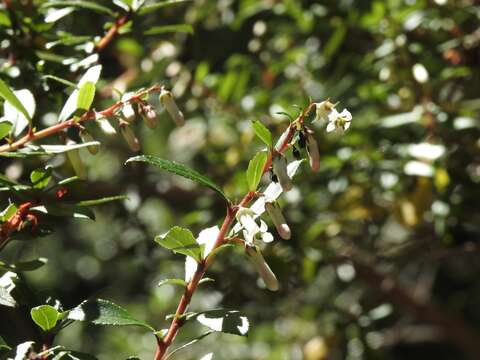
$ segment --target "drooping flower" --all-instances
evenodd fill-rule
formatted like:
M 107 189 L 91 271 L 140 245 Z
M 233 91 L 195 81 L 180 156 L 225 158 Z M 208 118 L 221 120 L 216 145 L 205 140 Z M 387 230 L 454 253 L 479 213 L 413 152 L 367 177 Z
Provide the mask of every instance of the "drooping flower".
M 80 131 L 79 135 L 81 139 L 84 143 L 92 142 L 95 140 L 94 139 L 90 133 L 87 130 L 83 129 L 84 130 Z M 95 155 L 97 154 L 99 150 L 99 146 L 97 145 L 91 145 L 87 146 L 87 150 L 91 153 L 89 154 Z
M 269 243 L 273 241 L 273 235 L 268 231 L 268 227 L 266 223 L 262 220 L 260 220 L 260 226 L 256 223 L 255 218 L 255 213 L 251 209 L 247 208 L 241 208 L 236 212 L 236 217 L 243 229 L 244 238 L 247 244 L 253 245 L 256 240 L 261 240 L 265 242 L 265 243 Z
M 325 131 L 329 132 L 336 131 L 342 133 L 348 129 L 351 125 L 352 117 L 351 113 L 345 108 L 340 114 L 336 109 L 333 109 L 328 116 L 328 123 Z
M 140 107 L 140 113 L 147 126 L 151 129 L 155 128 L 157 124 L 157 115 L 153 107 L 149 104 L 141 104 Z
M 254 264 L 257 271 L 264 282 L 267 288 L 271 291 L 277 291 L 279 288 L 279 283 L 275 275 L 265 260 L 260 250 L 257 246 L 247 246 L 246 251 L 250 258 Z
M 335 104 L 331 103 L 328 99 L 319 103 L 315 103 L 316 109 L 316 115 L 313 121 L 311 122 L 317 122 L 323 123 L 327 122 L 329 114 L 330 114 L 333 109 L 334 111 Z
M 285 191 L 289 191 L 292 189 L 293 185 L 291 180 L 287 173 L 287 162 L 286 160 L 283 156 L 279 155 L 275 156 L 272 162 L 272 168 L 274 173 L 277 177 L 280 184 L 284 192 Z
M 306 139 L 307 150 L 309 157 L 309 163 L 311 168 L 313 172 L 317 172 L 319 170 L 320 166 L 320 156 L 317 142 L 313 136 L 312 134 L 307 134 Z
M 159 96 L 159 100 L 161 103 L 165 108 L 175 122 L 177 126 L 180 126 L 184 125 L 184 115 L 179 109 L 173 97 L 173 94 L 169 91 L 163 88 L 162 89 Z
M 129 124 L 123 121 L 120 125 L 120 129 L 123 137 L 132 151 L 139 151 L 140 149 L 140 144 L 138 139 L 135 135 Z
M 291 231 L 287 223 L 279 205 L 275 202 L 266 202 L 265 205 L 266 210 L 270 217 L 277 231 L 281 238 L 287 240 L 291 238 Z

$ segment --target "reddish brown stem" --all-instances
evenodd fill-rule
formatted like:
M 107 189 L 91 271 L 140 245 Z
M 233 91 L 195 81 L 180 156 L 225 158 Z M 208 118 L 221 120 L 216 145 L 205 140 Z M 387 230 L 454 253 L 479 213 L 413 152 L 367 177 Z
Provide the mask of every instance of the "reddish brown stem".
M 114 38 L 118 33 L 120 29 L 129 19 L 131 15 L 132 14 L 128 13 L 123 15 L 116 19 L 115 23 L 112 26 L 99 42 L 96 44 L 95 48 L 97 52 L 99 52 L 103 50 Z
M 171 345 L 183 323 L 182 318 L 186 311 L 193 295 L 207 269 L 213 260 L 214 256 L 210 256 L 200 263 L 195 272 L 192 279 L 188 284 L 183 295 L 180 300 L 174 317 L 167 333 L 163 339 L 157 339 L 157 348 L 154 356 L 154 360 L 160 360 L 165 359 L 165 355 L 170 345 Z M 225 238 L 231 226 L 235 220 L 235 216 L 239 208 L 248 206 L 257 193 L 253 191 L 246 194 L 237 206 L 232 207 L 228 207 L 227 212 L 214 245 L 213 250 L 220 246 L 225 242 Z M 311 110 L 313 104 L 310 104 L 305 111 L 301 114 L 297 120 L 291 124 L 287 130 L 288 134 L 285 138 L 283 143 L 279 145 L 277 152 L 282 153 L 286 150 L 295 132 L 296 122 L 303 123 L 304 116 Z M 273 154 L 270 150 L 268 158 L 263 170 L 264 173 L 268 171 L 271 165 Z
M 72 118 L 36 132 L 30 131 L 23 137 L 13 143 L 0 146 L 0 153 L 12 151 L 16 150 L 22 147 L 26 144 L 39 139 L 58 133 L 63 130 L 73 126 L 77 126 L 79 123 L 92 120 L 99 116 L 104 117 L 108 117 L 113 116 L 116 110 L 128 103 L 132 103 L 138 101 L 147 94 L 151 93 L 160 92 L 161 86 L 155 85 L 132 96 L 128 100 L 120 101 L 99 112 L 91 111 L 87 112 L 79 118 Z

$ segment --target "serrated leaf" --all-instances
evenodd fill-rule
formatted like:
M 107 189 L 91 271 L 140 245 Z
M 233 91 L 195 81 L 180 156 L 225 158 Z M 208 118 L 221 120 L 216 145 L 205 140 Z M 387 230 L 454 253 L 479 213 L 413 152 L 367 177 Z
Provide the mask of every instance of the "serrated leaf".
M 77 88 L 70 95 L 63 107 L 59 116 L 59 122 L 65 121 L 76 111 L 77 107 L 79 93 L 79 89 L 81 89 L 84 83 L 89 82 L 96 84 L 100 77 L 102 66 L 100 65 L 95 65 L 87 70 L 78 83 Z
M 4 122 L 0 122 L 0 140 L 7 136 L 10 132 L 13 126 L 13 125 L 11 122 L 7 121 L 2 121 Z
M 201 185 L 206 186 L 215 191 L 219 194 L 228 202 L 230 202 L 218 185 L 208 178 L 194 170 L 189 168 L 184 165 L 157 157 L 148 155 L 141 155 L 128 159 L 125 163 L 138 162 L 145 162 L 152 165 L 156 166 L 164 170 L 177 175 L 187 178 L 196 182 Z
M 72 6 L 74 7 L 87 9 L 96 11 L 97 12 L 105 13 L 114 16 L 114 12 L 110 9 L 97 3 L 92 1 L 78 0 L 52 0 L 54 1 L 49 1 L 41 5 L 41 8 L 45 8 L 58 7 L 58 8 Z
M 25 116 L 26 120 L 27 118 L 30 123 L 31 121 L 31 116 L 27 110 L 26 110 L 21 101 L 17 98 L 16 94 L 12 91 L 4 81 L 0 79 L 0 95 L 4 100 L 10 104 Z
M 35 112 L 36 107 L 36 103 L 32 93 L 26 89 L 22 89 L 13 92 L 15 99 L 19 101 L 23 109 L 27 113 L 27 117 L 24 112 L 20 110 L 16 104 L 13 104 L 9 101 L 5 101 L 4 106 L 4 120 L 7 120 L 12 123 L 12 128 L 11 133 L 15 136 L 19 136 L 28 125 L 32 123 L 32 118 Z
M 167 0 L 163 1 L 150 4 L 144 5 L 137 11 L 140 15 L 149 13 L 161 8 L 181 3 L 184 3 L 193 0 Z
M 272 145 L 272 135 L 270 131 L 264 124 L 257 120 L 253 121 L 252 122 L 252 126 L 257 137 L 261 140 L 270 148 Z
M 165 234 L 159 235 L 155 237 L 155 242 L 164 247 L 177 253 L 192 257 L 194 259 L 198 262 L 202 260 L 202 250 L 200 246 L 196 241 L 193 235 L 190 230 L 176 226 L 171 229 Z
M 250 160 L 246 174 L 249 191 L 256 191 L 257 188 L 263 174 L 263 170 L 268 158 L 268 153 L 263 151 L 257 153 L 252 160 Z
M 217 310 L 212 310 L 203 312 L 196 315 L 196 320 L 205 326 L 212 330 L 236 335 L 245 336 L 247 335 L 249 328 L 249 322 L 246 316 L 236 310 L 229 310 L 219 309 Z
M 122 195 L 118 195 L 116 196 L 106 197 L 98 199 L 81 201 L 76 204 L 79 206 L 94 206 L 99 205 L 110 202 L 128 199 L 128 196 Z
M 154 331 L 153 327 L 152 327 L 146 323 L 135 318 L 125 309 L 117 305 L 110 301 L 102 299 L 95 299 L 91 300 L 87 300 L 68 312 L 67 318 L 71 320 L 92 322 L 91 323 L 99 325 L 128 326 L 127 325 L 141 326 L 147 328 L 152 331 Z
M 88 81 L 84 83 L 83 83 L 79 90 L 77 101 L 77 109 L 81 109 L 86 111 L 90 109 L 92 103 L 95 95 L 95 84 L 89 81 Z
M 60 313 L 53 307 L 49 305 L 42 305 L 31 309 L 30 314 L 32 319 L 42 330 L 47 331 L 53 329 L 56 325 L 60 317 Z
M 193 34 L 193 28 L 191 25 L 187 24 L 174 24 L 176 25 L 171 25 L 155 26 L 144 32 L 145 35 L 154 35 L 166 33 L 180 32 L 185 33 Z
M 42 168 L 33 170 L 30 175 L 30 179 L 34 188 L 38 189 L 42 189 L 46 187 L 49 183 L 52 177 L 52 167 L 48 167 L 46 168 Z
M 160 281 L 159 281 L 158 285 L 159 287 L 165 285 L 175 285 L 185 287 L 187 286 L 187 282 L 182 279 L 164 279 Z
M 57 154 L 64 153 L 69 151 L 86 147 L 91 146 L 99 146 L 101 142 L 95 141 L 90 142 L 76 144 L 64 145 L 42 145 L 38 146 L 30 144 L 25 147 L 19 151 L 15 152 L 8 152 L 0 153 L 0 156 L 5 157 L 21 158 L 25 158 L 31 156 L 37 156 Z

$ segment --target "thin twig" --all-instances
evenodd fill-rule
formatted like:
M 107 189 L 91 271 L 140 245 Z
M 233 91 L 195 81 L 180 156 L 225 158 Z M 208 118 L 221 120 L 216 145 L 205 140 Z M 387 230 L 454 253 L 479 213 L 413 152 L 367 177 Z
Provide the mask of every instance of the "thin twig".
M 115 37 L 118 33 L 121 27 L 130 19 L 131 14 L 130 12 L 128 13 L 123 15 L 116 19 L 115 23 L 112 26 L 99 42 L 96 44 L 95 49 L 98 52 L 102 51 Z

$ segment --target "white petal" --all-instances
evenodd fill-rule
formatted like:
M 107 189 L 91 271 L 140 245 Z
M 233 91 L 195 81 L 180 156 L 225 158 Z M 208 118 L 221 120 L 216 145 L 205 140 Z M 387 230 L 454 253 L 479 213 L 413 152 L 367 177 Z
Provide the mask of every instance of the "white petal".
M 327 132 L 329 133 L 335 130 L 336 128 L 335 124 L 333 123 L 335 122 L 330 122 L 327 124 L 326 131 Z
M 261 236 L 263 242 L 268 243 L 273 242 L 274 238 L 272 234 L 268 232 L 264 232 L 263 234 L 262 232 L 262 238 Z
M 205 245 L 204 252 L 204 259 L 212 250 L 214 245 L 220 231 L 218 226 L 212 226 L 214 227 L 207 228 L 201 231 L 197 239 L 197 243 L 202 245 L 203 244 Z
M 344 131 L 348 130 L 349 126 L 350 128 L 351 122 L 352 121 L 348 121 L 344 123 L 343 129 Z
M 328 121 L 331 122 L 335 122 L 338 118 L 340 115 L 336 109 L 332 109 L 328 116 Z
M 264 233 L 268 231 L 268 225 L 262 220 L 260 220 L 260 232 Z

